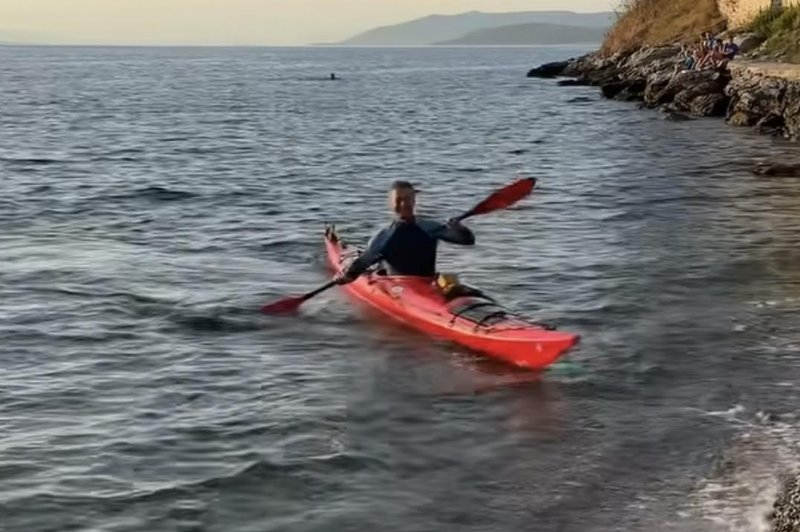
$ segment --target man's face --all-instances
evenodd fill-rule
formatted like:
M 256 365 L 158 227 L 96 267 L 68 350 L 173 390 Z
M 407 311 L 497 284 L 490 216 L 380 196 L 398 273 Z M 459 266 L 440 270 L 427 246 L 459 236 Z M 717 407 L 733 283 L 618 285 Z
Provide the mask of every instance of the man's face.
M 389 206 L 393 213 L 400 219 L 409 219 L 414 216 L 415 206 L 415 192 L 410 189 L 400 188 L 402 189 L 394 189 L 390 192 L 389 199 Z

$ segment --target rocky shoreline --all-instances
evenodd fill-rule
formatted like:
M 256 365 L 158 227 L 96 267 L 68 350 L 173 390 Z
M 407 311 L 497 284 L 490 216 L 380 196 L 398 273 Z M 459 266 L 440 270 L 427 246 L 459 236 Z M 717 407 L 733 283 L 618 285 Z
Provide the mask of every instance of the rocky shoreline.
M 638 102 L 642 108 L 661 109 L 668 120 L 690 120 L 694 117 L 723 117 L 729 125 L 754 128 L 757 132 L 796 140 L 800 139 L 800 65 L 736 59 L 719 70 L 681 70 L 681 46 L 644 47 L 631 53 L 603 56 L 596 52 L 564 61 L 544 64 L 531 70 L 527 77 L 559 79 L 556 84 L 563 86 L 597 86 L 605 98 Z M 782 484 L 768 519 L 774 532 L 800 532 L 800 474 L 795 474 Z M 800 164 L 777 163 L 756 166 L 752 172 L 762 175 L 781 176 L 800 176 Z M 746 35 L 738 44 L 745 51 L 759 45 Z
M 578 85 L 598 87 L 606 98 L 641 102 L 640 107 L 663 110 L 669 119 L 689 120 L 693 117 L 723 117 L 728 124 L 735 126 L 753 127 L 758 132 L 795 140 L 800 139 L 800 65 L 792 65 L 735 59 L 726 67 L 716 70 L 681 70 L 681 47 L 676 45 L 645 47 L 633 52 L 603 56 L 596 52 L 564 61 L 544 64 L 531 70 L 527 77 L 563 78 L 556 83 L 563 86 Z M 743 51 L 756 45 L 746 37 L 740 40 Z

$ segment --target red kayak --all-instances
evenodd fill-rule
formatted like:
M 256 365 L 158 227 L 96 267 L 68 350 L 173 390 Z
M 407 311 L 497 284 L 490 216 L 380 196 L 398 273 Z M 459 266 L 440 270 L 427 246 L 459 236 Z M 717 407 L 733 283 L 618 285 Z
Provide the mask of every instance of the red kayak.
M 558 332 L 547 326 L 531 322 L 513 314 L 479 291 L 462 285 L 455 294 L 446 297 L 434 280 L 416 277 L 388 276 L 377 271 L 369 271 L 352 283 L 342 286 L 346 292 L 397 321 L 434 336 L 451 341 L 520 367 L 540 370 L 548 367 L 579 342 L 579 335 L 564 332 Z M 325 239 L 329 262 L 335 272 L 339 272 L 359 253 L 358 249 L 348 247 L 333 228 L 326 228 Z

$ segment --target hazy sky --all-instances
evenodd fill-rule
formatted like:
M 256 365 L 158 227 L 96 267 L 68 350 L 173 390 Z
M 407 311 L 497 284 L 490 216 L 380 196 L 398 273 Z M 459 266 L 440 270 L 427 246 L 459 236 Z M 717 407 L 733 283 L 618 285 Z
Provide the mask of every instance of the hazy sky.
M 617 0 L 0 0 L 0 38 L 32 39 L 51 42 L 106 44 L 301 44 L 336 41 L 375 26 L 394 23 L 434 13 L 456 13 L 473 10 L 492 12 L 526 10 L 565 9 L 576 11 L 604 11 L 617 4 Z

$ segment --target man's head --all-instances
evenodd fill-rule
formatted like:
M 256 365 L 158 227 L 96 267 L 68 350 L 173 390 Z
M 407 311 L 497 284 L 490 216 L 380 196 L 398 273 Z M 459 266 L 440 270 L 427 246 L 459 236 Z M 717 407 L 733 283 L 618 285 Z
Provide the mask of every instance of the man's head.
M 728 37 L 728 43 L 730 44 L 734 44 L 734 36 L 732 35 Z
M 390 208 L 395 215 L 397 219 L 406 220 L 413 219 L 415 211 L 415 207 L 416 191 L 412 184 L 406 181 L 395 181 L 392 185 L 389 196 L 389 204 Z

